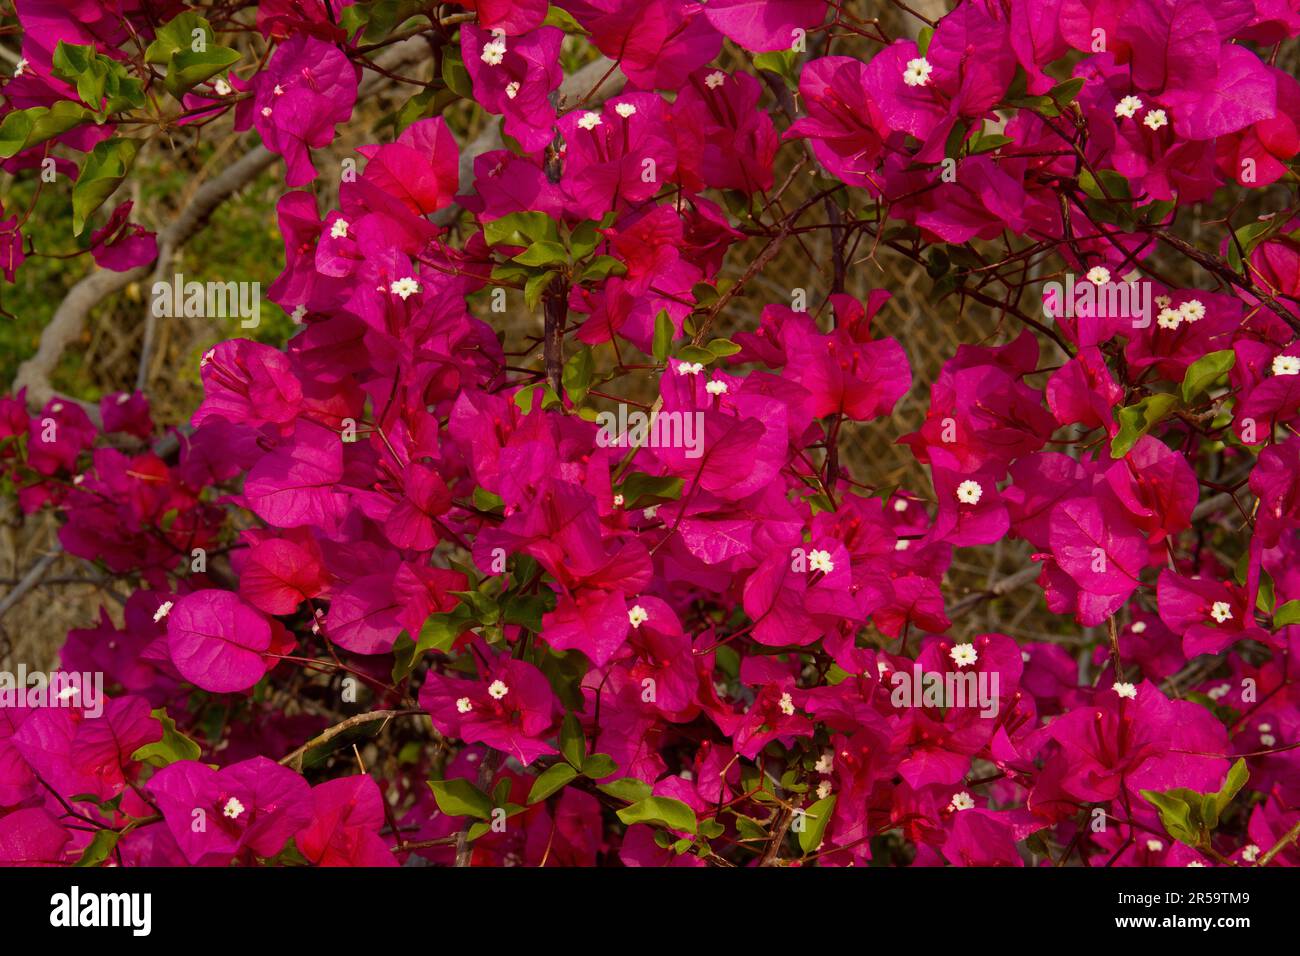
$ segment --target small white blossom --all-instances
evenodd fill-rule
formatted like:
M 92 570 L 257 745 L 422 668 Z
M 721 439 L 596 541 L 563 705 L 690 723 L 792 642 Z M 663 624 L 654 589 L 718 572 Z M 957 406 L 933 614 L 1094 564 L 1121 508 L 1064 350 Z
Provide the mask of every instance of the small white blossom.
M 830 553 L 824 550 L 814 550 L 808 553 L 808 565 L 811 570 L 829 573 L 834 570 L 834 564 L 831 558 Z
M 1137 621 L 1132 624 L 1131 629 L 1132 633 L 1137 634 L 1143 634 L 1147 628 L 1147 624 L 1143 621 Z
M 297 324 L 301 324 L 303 321 L 308 311 L 305 304 L 299 304 L 293 311 L 291 315 L 292 320 Z
M 1111 686 L 1115 693 L 1122 698 L 1135 699 L 1137 695 L 1137 688 L 1133 683 L 1125 682 L 1116 682 Z
M 727 393 L 728 387 L 726 383 L 722 381 L 709 381 L 705 387 L 707 392 L 711 395 L 718 396 Z
M 1222 684 L 1210 689 L 1206 695 L 1211 699 L 1216 701 L 1227 695 L 1231 689 L 1230 685 L 1226 684 Z
M 823 780 L 818 785 L 816 792 L 818 799 L 825 799 L 832 793 L 832 785 L 830 780 Z
M 640 626 L 647 621 L 649 617 L 648 613 L 641 605 L 637 604 L 632 607 L 628 612 L 629 622 L 634 629 L 639 629 Z
M 1131 95 L 1127 95 L 1117 102 L 1114 109 L 1115 116 L 1122 118 L 1133 118 L 1143 105 L 1142 101 L 1138 97 Z
M 516 98 L 520 89 L 520 83 L 517 81 L 512 81 L 506 86 L 504 91 L 508 99 L 512 100 Z
M 410 295 L 419 293 L 421 291 L 420 286 L 414 278 L 409 276 L 392 282 L 389 289 L 390 293 L 397 295 L 405 301 Z
M 833 769 L 833 751 L 826 750 L 819 758 L 814 766 L 814 771 L 823 774 L 830 774 Z
M 1232 619 L 1233 617 L 1230 605 L 1226 602 L 1222 601 L 1216 601 L 1212 606 L 1210 612 L 1210 616 L 1218 623 L 1222 624 Z
M 1152 838 L 1147 840 L 1146 845 L 1149 852 L 1161 852 L 1164 848 L 1164 844 L 1160 840 Z
M 461 697 L 456 702 L 456 706 L 459 713 L 463 714 L 472 711 L 473 707 L 469 697 Z
M 200 361 L 200 367 L 206 367 L 213 359 L 215 352 L 215 348 L 213 348 L 204 353 Z
M 958 666 L 966 666 L 975 664 L 978 659 L 978 653 L 973 645 L 968 643 L 954 645 L 949 651 L 949 655 L 953 662 Z
M 933 68 L 926 58 L 920 57 L 909 60 L 902 78 L 907 86 L 924 86 L 928 84 Z
M 1206 315 L 1206 308 L 1202 302 L 1198 299 L 1192 299 L 1179 305 L 1179 311 L 1186 322 L 1193 323 L 1198 321 Z
M 159 622 L 168 616 L 174 605 L 172 601 L 168 600 L 163 602 L 156 611 L 153 617 L 155 623 Z
M 791 694 L 787 692 L 783 693 L 779 701 L 779 707 L 785 716 L 790 716 L 796 713 Z
M 1272 374 L 1277 376 L 1300 375 L 1300 357 L 1285 355 L 1277 355 L 1272 362 Z
M 647 520 L 654 520 L 660 505 L 655 504 L 647 507 L 642 511 L 643 517 Z
M 1170 306 L 1172 302 L 1172 298 L 1169 296 L 1164 294 L 1155 296 L 1154 301 L 1157 307 L 1162 309 Z
M 1262 734 L 1260 737 L 1260 742 L 1263 747 L 1272 747 L 1277 743 L 1275 736 L 1268 734 Z
M 956 812 L 972 809 L 975 807 L 975 802 L 972 796 L 966 791 L 962 791 L 953 796 L 948 806 L 949 810 Z
M 613 498 L 613 503 L 615 507 L 623 507 L 625 500 L 624 495 L 620 494 L 616 494 Z
M 616 113 L 621 117 L 625 119 L 637 113 L 637 109 L 634 104 L 626 102 L 616 104 L 615 109 Z
M 1168 124 L 1167 113 L 1162 109 L 1155 109 L 1148 112 L 1143 119 L 1143 124 L 1153 131 L 1160 129 Z
M 908 501 L 905 499 L 897 499 L 893 505 L 895 512 L 900 513 L 906 510 L 908 506 Z
M 1097 285 L 1101 285 L 1110 282 L 1111 276 L 1109 269 L 1103 266 L 1094 266 L 1087 272 L 1086 277 L 1087 280 Z
M 721 71 L 715 71 L 705 76 L 705 84 L 710 89 L 714 89 L 724 84 L 727 75 Z
M 1169 308 L 1163 308 L 1158 314 L 1157 319 L 1157 323 L 1159 327 L 1171 330 L 1177 329 L 1183 320 L 1183 316 L 1181 312 L 1177 310 Z
M 703 370 L 704 366 L 700 363 L 683 362 L 677 365 L 677 374 L 682 375 L 693 375 L 700 374 Z
M 1263 722 L 1257 725 L 1257 730 L 1261 733 L 1266 733 L 1271 732 L 1272 728 L 1270 723 Z
M 982 487 L 979 483 L 973 480 L 967 479 L 960 483 L 956 490 L 956 496 L 958 501 L 965 504 L 975 505 L 981 500 L 983 492 Z
M 899 538 L 895 544 L 895 551 L 906 551 L 910 546 L 910 540 L 905 538 Z
M 333 222 L 330 232 L 331 238 L 338 239 L 346 238 L 348 236 L 349 224 L 346 220 L 338 219 Z
M 577 125 L 584 130 L 592 130 L 597 126 L 602 125 L 603 121 L 599 113 L 592 111 L 587 111 L 577 120 Z
M 263 107 L 260 112 L 263 117 L 267 117 L 269 118 L 272 114 L 272 109 L 269 107 Z
M 30 62 L 25 58 L 20 58 L 15 66 L 13 74 L 15 78 L 23 75 Z
M 1258 845 L 1251 843 L 1242 848 L 1242 859 L 1246 862 L 1252 863 L 1256 861 L 1262 849 Z
M 228 82 L 223 78 L 217 78 L 214 83 L 214 90 L 218 96 L 227 96 L 232 92 L 232 88 Z
M 480 58 L 483 62 L 491 66 L 501 65 L 506 51 L 506 45 L 503 37 L 499 37 L 483 45 Z
M 489 684 L 488 692 L 491 697 L 496 700 L 502 700 L 509 692 L 509 687 L 502 681 L 498 679 Z
M 237 819 L 246 809 L 242 803 L 238 798 L 231 796 L 223 808 L 223 815 L 232 819 Z
M 1202 868 L 1206 865 L 1200 861 L 1194 860 L 1185 865 L 1189 868 Z

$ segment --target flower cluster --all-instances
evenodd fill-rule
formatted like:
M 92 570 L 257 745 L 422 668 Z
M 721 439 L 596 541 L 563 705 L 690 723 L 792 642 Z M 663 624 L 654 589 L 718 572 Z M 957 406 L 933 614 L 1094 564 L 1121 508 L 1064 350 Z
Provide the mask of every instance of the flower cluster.
M 1300 83 L 1275 64 L 1300 31 L 1295 5 L 1254 0 L 963 0 L 937 23 L 895 38 L 845 5 L 806 0 L 465 1 L 463 14 L 393 21 L 395 4 L 265 0 L 243 20 L 210 24 L 184 3 L 16 3 L 24 61 L 3 92 L 0 153 L 7 172 L 38 177 L 47 157 L 78 174 L 71 194 L 78 234 L 129 172 L 150 102 L 181 130 L 230 118 L 283 160 L 285 191 L 275 207 L 286 263 L 267 295 L 302 326 L 282 347 L 234 338 L 202 355 L 203 400 L 186 427 L 159 434 L 141 392 L 30 409 L 24 393 L 0 401 L 0 465 L 24 512 L 57 511 L 62 548 L 136 587 L 120 613 L 68 634 L 62 668 L 104 674 L 111 692 L 101 715 L 65 701 L 0 707 L 0 863 L 396 865 L 413 854 L 460 865 L 1032 864 L 1215 866 L 1300 864 L 1300 494 L 1300 229 L 1292 163 L 1300 149 Z M 1009 333 L 958 347 L 930 382 L 882 325 L 889 291 L 846 292 L 880 251 L 916 260 L 956 314 L 960 300 L 993 309 Z M 388 141 L 350 151 L 337 177 L 324 150 L 353 116 L 376 53 L 411 34 L 441 66 L 400 113 Z M 778 252 L 815 235 L 830 238 L 829 295 L 764 304 L 753 280 Z M 888 487 L 852 466 L 842 449 L 867 430 L 889 432 L 928 470 L 928 487 Z M 100 267 L 123 271 L 154 262 L 159 247 L 122 203 L 88 241 Z M 952 590 L 954 554 L 997 555 L 1019 541 L 1028 571 L 965 594 Z M 961 617 L 991 601 L 1007 618 L 1042 600 L 1058 626 L 1034 639 L 964 630 Z M 650 424 L 624 442 L 602 442 L 599 415 L 613 401 L 639 410 Z M 500 122 L 501 147 L 468 155 L 455 108 Z M 21 209 L 0 218 L 0 267 L 11 282 L 25 257 Z M 542 314 L 522 348 L 493 323 L 501 300 Z M 621 74 L 566 94 L 573 66 L 601 55 Z M 926 414 L 917 430 L 899 435 L 895 409 L 916 385 Z M 1267 210 L 1255 220 L 1201 217 L 1212 201 Z M 1026 301 L 1067 272 L 1070 292 Z

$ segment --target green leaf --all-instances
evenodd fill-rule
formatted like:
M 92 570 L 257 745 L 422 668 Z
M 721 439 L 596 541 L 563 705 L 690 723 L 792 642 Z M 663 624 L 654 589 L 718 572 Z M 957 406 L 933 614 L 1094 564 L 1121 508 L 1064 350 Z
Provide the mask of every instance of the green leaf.
M 707 365 L 712 363 L 716 357 L 712 352 L 705 348 L 697 346 L 689 345 L 684 347 L 678 352 L 677 357 L 679 361 Z
M 675 831 L 682 831 L 693 834 L 697 831 L 697 820 L 694 810 L 683 802 L 672 798 L 651 796 L 618 811 L 619 819 L 626 824 L 641 823 L 659 824 Z
M 160 740 L 137 749 L 132 756 L 132 760 L 146 762 L 152 766 L 161 768 L 181 760 L 197 761 L 202 751 L 198 744 L 177 730 L 175 721 L 167 715 L 165 708 L 152 710 L 152 716 L 163 724 L 163 735 Z
M 582 27 L 574 17 L 566 11 L 554 5 L 549 5 L 543 25 L 556 27 L 568 34 L 584 36 L 590 36 L 589 31 Z
M 441 811 L 451 816 L 471 816 L 485 820 L 490 818 L 493 807 L 491 799 L 473 784 L 462 778 L 455 778 L 448 780 L 432 780 L 428 782 Z
M 527 798 L 527 804 L 532 805 L 544 800 L 565 786 L 578 776 L 578 772 L 567 763 L 560 762 L 553 765 L 536 778 Z
M 511 213 L 483 224 L 485 240 L 488 245 L 528 246 L 539 240 L 559 241 L 558 230 L 554 221 L 544 213 L 533 211 Z
M 934 27 L 928 25 L 923 27 L 918 31 L 917 38 L 917 44 L 920 55 L 924 57 L 927 53 L 930 44 L 933 38 L 935 32 Z
M 74 865 L 76 867 L 92 867 L 97 866 L 105 860 L 114 849 L 121 835 L 117 831 L 109 829 L 99 829 Z
M 1141 796 L 1158 809 L 1161 822 L 1168 834 L 1175 839 L 1193 847 L 1198 845 L 1201 837 L 1200 828 L 1194 819 L 1191 805 L 1182 797 L 1173 795 L 1174 791 L 1164 793 L 1148 790 L 1141 790 Z
M 468 606 L 459 603 L 452 611 L 432 614 L 426 619 L 417 638 L 413 639 L 403 631 L 393 646 L 394 657 L 393 680 L 398 682 L 408 676 L 425 653 L 430 650 L 448 651 L 457 637 L 474 627 L 475 621 Z
M 591 385 L 595 370 L 593 354 L 590 346 L 582 346 L 567 359 L 562 369 L 562 383 L 565 391 L 576 405 L 584 401 Z
M 1276 609 L 1273 615 L 1273 624 L 1275 628 L 1300 623 L 1300 600 L 1292 600 L 1286 602 Z
M 186 10 L 158 30 L 154 39 L 145 51 L 146 63 L 166 66 L 167 72 L 164 82 L 166 89 L 178 99 L 200 82 L 226 70 L 241 58 L 237 51 L 219 44 L 209 23 L 204 17 Z
M 441 70 L 441 76 L 448 89 L 464 99 L 473 99 L 473 87 L 471 77 L 463 61 L 461 52 L 454 47 L 444 46 Z
M 1118 199 L 1127 200 L 1131 198 L 1128 179 L 1121 174 L 1111 170 L 1102 170 L 1098 172 L 1099 179 L 1086 169 L 1080 172 L 1078 179 L 1081 190 L 1090 197 L 1094 199 Z
M 513 261 L 517 262 L 523 265 L 536 267 L 566 264 L 568 260 L 568 252 L 561 243 L 548 240 L 539 240 L 532 243 L 521 253 L 513 257 Z
M 1232 348 L 1209 353 L 1196 360 L 1188 369 L 1182 382 L 1181 393 L 1184 402 L 1190 404 L 1192 400 L 1212 386 L 1215 381 L 1234 367 L 1236 355 Z
M 582 768 L 586 754 L 586 740 L 578 718 L 572 713 L 567 713 L 563 721 L 560 736 L 560 750 L 565 759 L 578 771 Z
M 656 503 L 680 499 L 684 485 L 683 478 L 668 476 L 653 476 L 639 472 L 633 472 L 621 483 L 620 492 L 624 497 L 625 508 L 643 507 Z
M 1118 409 L 1119 430 L 1111 444 L 1111 458 L 1116 459 L 1124 457 L 1142 436 L 1146 435 L 1155 425 L 1165 418 L 1178 403 L 1178 399 L 1175 395 L 1164 393 L 1157 393 L 1143 399 L 1134 405 Z
M 706 348 L 711 355 L 715 358 L 721 358 L 736 354 L 741 351 L 741 347 L 730 340 L 725 338 L 717 338 L 712 340 L 707 344 Z
M 804 853 L 809 853 L 817 849 L 821 844 L 836 803 L 836 795 L 832 794 L 818 801 L 804 811 L 806 817 L 804 828 L 798 835 L 799 846 Z
M 801 55 L 792 49 L 785 49 L 769 52 L 765 52 L 754 55 L 753 60 L 754 67 L 777 75 L 792 89 L 798 86 L 798 74 L 797 65 Z
M 87 220 L 122 183 L 134 162 L 138 146 L 133 139 L 113 138 L 97 144 L 84 162 L 72 192 L 73 220 L 74 233 L 79 235 L 84 231 Z
M 584 258 L 592 253 L 602 238 L 599 231 L 599 224 L 593 220 L 583 220 L 570 230 L 568 238 L 568 248 L 574 260 Z
M 0 123 L 0 159 L 7 159 L 26 149 L 43 142 L 94 118 L 93 113 L 80 104 L 67 100 L 59 100 L 51 107 L 37 107 L 9 112 Z
M 214 46 L 200 52 L 189 50 L 183 50 L 175 54 L 171 61 L 164 82 L 165 88 L 178 100 L 200 83 L 218 74 L 226 72 L 232 65 L 242 59 L 237 51 L 226 47 Z
M 597 788 L 608 795 L 632 804 L 638 803 L 648 798 L 652 793 L 651 786 L 638 778 L 630 777 L 625 777 L 607 783 L 597 784 Z
M 580 281 L 600 282 L 612 275 L 624 275 L 627 270 L 626 263 L 612 256 L 606 255 L 599 255 L 587 263 L 579 277 Z
M 672 342 L 676 333 L 673 323 L 666 309 L 661 309 L 656 317 L 653 338 L 652 353 L 655 360 L 662 363 L 666 360 L 670 352 Z
M 588 756 L 584 761 L 581 768 L 581 773 L 585 776 L 594 780 L 603 779 L 618 771 L 618 765 L 608 754 L 596 753 Z
M 547 288 L 558 275 L 556 271 L 546 271 L 530 277 L 525 284 L 524 293 L 525 305 L 531 310 L 536 308 Z

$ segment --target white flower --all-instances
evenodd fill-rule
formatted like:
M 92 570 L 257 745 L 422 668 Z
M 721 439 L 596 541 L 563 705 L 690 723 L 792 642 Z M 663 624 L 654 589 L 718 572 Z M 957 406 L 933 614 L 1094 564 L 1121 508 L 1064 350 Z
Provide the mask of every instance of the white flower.
M 480 58 L 483 62 L 491 66 L 501 65 L 506 51 L 506 45 L 503 37 L 498 37 L 483 46 Z
M 587 111 L 577 120 L 577 125 L 584 130 L 592 130 L 597 126 L 602 125 L 603 121 L 599 113 L 592 111 Z
M 1265 747 L 1273 747 L 1276 743 L 1276 738 L 1270 734 L 1262 734 L 1260 737 L 1260 743 Z
M 85 478 L 85 474 L 79 474 L 73 477 L 73 484 L 79 486 L 84 482 Z
M 20 58 L 17 63 L 14 70 L 13 75 L 15 78 L 21 76 L 26 70 L 30 62 L 25 58 Z
M 1120 100 L 1115 106 L 1114 111 L 1116 117 L 1125 118 L 1133 118 L 1143 105 L 1139 97 L 1131 95 L 1127 95 Z
M 1136 687 L 1133 683 L 1125 682 L 1115 682 L 1112 687 L 1116 694 L 1122 698 L 1135 699 L 1137 695 L 1137 691 Z
M 338 239 L 346 238 L 348 236 L 349 224 L 346 220 L 338 219 L 333 222 L 330 232 L 331 238 Z
M 1273 359 L 1272 366 L 1272 371 L 1273 375 L 1277 376 L 1300 375 L 1300 357 L 1285 355 L 1278 355 Z
M 819 783 L 816 792 L 818 799 L 825 799 L 832 793 L 832 785 L 830 780 L 824 780 Z
M 1147 849 L 1151 852 L 1161 852 L 1164 848 L 1164 844 L 1159 839 L 1148 839 L 1146 843 Z
M 1210 616 L 1218 623 L 1222 624 L 1233 618 L 1230 605 L 1226 602 L 1222 601 L 1216 601 L 1212 606 L 1210 612 Z
M 118 405 L 122 405 L 127 403 L 131 397 L 128 393 L 122 392 L 116 397 L 115 402 Z
M 1242 859 L 1246 862 L 1252 863 L 1256 861 L 1262 849 L 1258 845 L 1251 843 L 1242 848 Z
M 787 692 L 783 693 L 779 701 L 779 706 L 781 710 L 786 716 L 790 716 L 796 713 L 791 694 Z
M 1192 299 L 1179 305 L 1179 310 L 1184 320 L 1190 323 L 1194 323 L 1204 317 L 1206 313 L 1206 309 L 1203 303 L 1198 299 Z
M 270 117 L 272 114 L 272 109 L 269 107 L 263 107 L 260 112 L 263 117 Z
M 1103 266 L 1094 266 L 1087 272 L 1086 277 L 1087 280 L 1097 285 L 1101 285 L 1110 282 L 1111 278 L 1111 274 L 1107 268 Z
M 520 89 L 520 83 L 517 81 L 513 81 L 506 86 L 504 91 L 507 97 L 512 100 L 516 98 Z
M 1200 861 L 1194 860 L 1185 865 L 1189 868 L 1202 868 L 1206 865 Z
M 163 602 L 156 611 L 153 617 L 154 622 L 156 623 L 167 617 L 174 605 L 172 601 L 168 600 Z
M 242 803 L 237 798 L 232 796 L 227 802 L 223 809 L 224 816 L 234 819 L 238 818 L 246 809 Z
M 659 506 L 656 504 L 645 508 L 642 512 L 643 516 L 646 520 L 652 520 L 656 517 Z
M 214 90 L 218 96 L 228 96 L 232 91 L 232 89 L 228 82 L 223 78 L 218 77 L 214 83 Z
M 1180 311 L 1165 307 L 1159 312 L 1157 318 L 1157 323 L 1159 327 L 1171 330 L 1177 329 L 1183 320 L 1183 316 Z
M 204 353 L 200 361 L 200 367 L 206 367 L 213 359 L 215 352 L 215 348 L 213 348 Z
M 1216 701 L 1227 695 L 1231 689 L 1230 685 L 1226 684 L 1222 684 L 1210 689 L 1207 693 L 1208 698 Z
M 1153 131 L 1160 129 L 1168 124 L 1167 113 L 1162 109 L 1155 109 L 1148 112 L 1143 119 L 1143 124 Z
M 959 502 L 972 505 L 978 504 L 982 496 L 982 487 L 978 482 L 968 479 L 961 482 L 956 489 L 956 497 Z
M 62 411 L 65 405 L 61 402 L 55 402 L 51 407 L 51 411 L 57 413 Z
M 285 92 L 281 85 L 276 84 L 273 90 L 273 95 L 278 96 L 282 96 Z
M 509 692 L 509 687 L 502 681 L 498 679 L 489 684 L 488 692 L 491 697 L 496 700 L 502 700 Z
M 949 650 L 949 655 L 953 662 L 958 666 L 974 665 L 978 659 L 978 653 L 972 644 L 965 643 L 955 645 Z
M 641 605 L 637 604 L 632 607 L 628 612 L 628 616 L 629 622 L 634 629 L 639 629 L 640 626 L 648 620 L 649 614 Z
M 933 68 L 926 58 L 920 57 L 908 61 L 903 76 L 904 83 L 909 86 L 924 86 L 928 84 Z
M 305 304 L 299 304 L 294 310 L 291 315 L 293 321 L 298 324 L 302 323 L 308 311 Z
M 895 551 L 906 551 L 910 546 L 910 539 L 901 538 L 896 541 L 895 546 Z
M 829 553 L 824 550 L 814 550 L 808 553 L 808 565 L 811 570 L 829 573 L 834 570 L 834 564 Z
M 456 702 L 456 706 L 459 713 L 463 714 L 472 711 L 473 707 L 469 697 L 461 697 Z
M 956 812 L 972 809 L 975 807 L 975 802 L 972 796 L 966 791 L 962 791 L 953 796 L 948 806 L 949 810 Z
M 1141 621 L 1137 621 L 1132 624 L 1131 629 L 1132 633 L 1137 634 L 1143 634 L 1147 628 L 1146 622 Z
M 421 291 L 420 286 L 414 278 L 409 276 L 392 282 L 389 289 L 390 293 L 397 295 L 405 301 L 410 295 L 419 293 Z
M 1172 298 L 1167 295 L 1156 295 L 1154 301 L 1157 307 L 1162 309 L 1170 306 L 1172 302 Z
M 1262 722 L 1257 726 L 1257 730 L 1261 733 L 1266 733 L 1271 732 L 1272 728 L 1270 724 L 1266 722 Z
M 677 369 L 677 374 L 681 375 L 685 375 L 689 374 L 693 375 L 700 374 L 703 370 L 704 366 L 700 363 L 683 362 L 678 364 Z
M 819 758 L 814 766 L 814 771 L 823 774 L 830 774 L 833 769 L 833 751 L 827 749 Z
M 900 513 L 906 510 L 908 506 L 908 501 L 905 499 L 897 499 L 893 505 L 895 512 Z
M 714 89 L 724 84 L 727 75 L 721 71 L 714 71 L 705 77 L 706 86 L 710 89 Z
M 613 498 L 613 503 L 615 507 L 623 507 L 625 500 L 624 495 L 620 494 L 616 494 Z
M 705 387 L 707 392 L 711 395 L 718 396 L 727 393 L 728 387 L 726 383 L 722 381 L 709 381 Z
M 1031 659 L 1031 656 L 1028 651 L 1022 650 L 1021 654 L 1022 662 L 1028 663 Z
M 637 109 L 634 104 L 626 102 L 616 104 L 615 109 L 616 113 L 621 117 L 625 119 L 637 113 Z

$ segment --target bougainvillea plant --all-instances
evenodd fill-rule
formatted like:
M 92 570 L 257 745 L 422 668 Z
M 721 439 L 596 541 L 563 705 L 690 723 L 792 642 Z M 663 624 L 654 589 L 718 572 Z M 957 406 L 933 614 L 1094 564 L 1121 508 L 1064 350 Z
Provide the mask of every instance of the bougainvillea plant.
M 103 700 L 81 685 L 0 696 L 0 863 L 62 865 L 947 865 L 1282 866 L 1300 860 L 1300 266 L 1300 83 L 1285 70 L 1300 23 L 1295 0 L 963 0 L 931 17 L 906 5 L 808 0 L 273 1 L 203 5 L 167 0 L 13 0 L 3 33 L 23 57 L 1 86 L 0 153 L 6 173 L 71 195 L 70 242 L 105 274 L 165 275 L 184 228 L 155 235 L 133 221 L 129 186 L 142 142 L 228 125 L 284 180 L 276 213 L 286 261 L 266 296 L 300 325 L 281 347 L 236 337 L 202 354 L 203 401 L 180 428 L 157 429 L 142 391 L 107 394 L 98 405 L 20 390 L 0 402 L 0 464 L 23 513 L 56 512 L 61 547 L 118 581 L 125 602 L 68 634 L 51 680 L 102 674 Z M 865 280 L 885 252 L 916 261 L 944 309 L 987 308 L 996 334 L 958 346 L 929 381 L 903 343 L 871 329 L 892 291 Z M 955 631 L 969 610 L 1043 604 L 1074 643 Z M 869 430 L 905 444 L 929 480 L 916 488 L 880 486 L 844 450 Z M 404 86 L 408 99 L 371 145 L 336 151 L 372 80 Z M 979 560 L 1024 541 L 1025 573 L 955 593 L 949 570 L 958 549 Z M 23 233 L 32 210 L 6 197 L 0 217 L 0 265 L 7 280 L 42 254 Z M 779 252 L 827 236 L 817 281 L 773 273 Z M 923 425 L 903 434 L 894 409 L 913 387 L 929 398 Z M 506 318 L 532 315 L 522 345 L 506 337 Z M 154 290 L 184 308 L 191 290 Z M 467 122 L 496 140 L 475 149 Z

